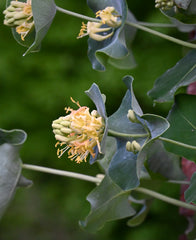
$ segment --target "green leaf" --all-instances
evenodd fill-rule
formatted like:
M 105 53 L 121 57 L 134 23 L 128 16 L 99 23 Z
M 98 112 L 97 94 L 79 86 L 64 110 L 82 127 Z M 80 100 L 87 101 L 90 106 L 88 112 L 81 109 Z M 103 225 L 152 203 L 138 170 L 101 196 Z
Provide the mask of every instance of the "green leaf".
M 193 161 L 196 161 L 196 110 L 195 108 L 196 96 L 192 95 L 186 95 L 182 94 L 176 96 L 175 103 L 173 107 L 168 116 L 168 120 L 170 124 L 170 128 L 164 133 L 161 139 L 164 141 L 164 145 L 167 150 L 168 151 Z
M 29 186 L 32 182 L 28 180 L 28 181 L 24 179 L 25 178 L 21 176 L 21 160 L 19 156 L 19 152 L 20 148 L 25 141 L 27 136 L 25 132 L 21 130 L 14 130 L 8 131 L 1 129 L 0 130 L 0 180 L 1 178 L 0 185 L 0 218 L 1 218 L 4 212 L 14 195 L 17 187 L 22 185 Z
M 153 173 L 160 174 L 164 177 L 171 180 L 181 180 L 185 178 L 185 177 L 180 167 L 180 157 L 171 153 L 166 151 L 164 147 L 162 142 L 159 140 L 155 140 L 151 145 L 147 153 L 147 162 L 148 170 L 152 171 Z
M 94 232 L 102 228 L 105 223 L 109 221 L 120 219 L 132 216 L 135 214 L 135 210 L 131 207 L 128 200 L 129 192 L 125 191 L 124 191 L 117 186 L 107 175 L 103 180 L 87 197 L 87 199 L 91 205 L 91 210 L 89 214 L 84 221 L 80 221 L 80 225 L 86 230 L 92 232 Z
M 130 227 L 135 227 L 143 223 L 146 218 L 147 215 L 150 209 L 150 207 L 152 203 L 153 200 L 151 199 L 147 200 L 143 200 L 143 201 L 141 200 L 143 205 L 139 212 L 127 222 L 127 225 Z M 132 200 L 131 198 L 130 200 Z M 136 202 L 137 204 L 137 201 Z
M 192 50 L 183 58 L 172 68 L 170 69 L 157 79 L 152 90 L 150 90 L 148 94 L 154 101 L 155 102 L 172 102 L 177 91 L 181 88 L 187 86 L 191 83 L 195 82 L 196 80 L 196 50 Z
M 54 0 L 33 0 L 32 3 L 32 7 L 33 15 L 35 26 L 35 32 L 36 32 L 34 41 L 30 46 L 26 52 L 25 51 L 24 55 L 24 57 L 27 53 L 35 51 L 39 51 L 41 44 L 42 41 L 50 27 L 51 24 L 56 13 L 56 6 Z
M 191 178 L 191 182 L 189 188 L 186 190 L 184 194 L 186 202 L 191 203 L 191 202 L 196 204 L 196 172 L 194 173 L 193 174 Z
M 122 69 L 129 69 L 135 67 L 135 62 L 131 50 L 128 50 L 127 46 L 130 46 L 130 42 L 131 42 L 135 35 L 136 30 L 132 27 L 128 26 L 124 27 L 126 19 L 135 22 L 135 18 L 132 13 L 128 10 L 127 5 L 125 0 L 106 0 L 108 1 L 102 0 L 98 1 L 94 0 L 88 0 L 87 2 L 90 8 L 96 13 L 96 12 L 105 8 L 109 6 L 114 6 L 116 10 L 121 17 L 122 23 L 120 27 L 114 29 L 114 34 L 109 38 L 103 41 L 97 41 L 89 38 L 88 43 L 88 56 L 92 64 L 93 69 L 101 71 L 105 70 L 104 62 L 108 61 L 111 64 Z M 127 60 L 131 60 L 128 64 Z

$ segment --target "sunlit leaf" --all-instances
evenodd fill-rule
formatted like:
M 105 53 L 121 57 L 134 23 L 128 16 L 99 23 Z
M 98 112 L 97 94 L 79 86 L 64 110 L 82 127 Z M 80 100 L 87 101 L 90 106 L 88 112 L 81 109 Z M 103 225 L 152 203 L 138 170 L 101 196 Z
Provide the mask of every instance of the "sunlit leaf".
M 174 100 L 174 97 L 177 91 L 181 88 L 187 86 L 191 83 L 195 82 L 196 80 L 196 50 L 192 50 L 183 58 L 172 68 L 168 70 L 161 76 L 157 79 L 152 90 L 149 91 L 149 95 L 154 101 L 155 102 L 170 102 Z
M 175 103 L 172 109 L 169 114 L 168 118 L 169 124 L 170 122 L 170 127 L 163 135 L 164 144 L 167 150 L 180 156 L 183 156 L 188 159 L 194 161 L 196 161 L 196 110 L 195 108 L 196 96 L 192 95 L 187 95 L 181 94 L 183 95 L 177 95 L 175 101 Z
M 130 206 L 128 199 L 128 197 L 130 193 L 121 189 L 113 182 L 112 182 L 110 178 L 106 176 L 100 184 L 100 185 L 95 188 L 87 197 L 87 199 L 91 205 L 91 210 L 89 214 L 84 221 L 80 221 L 80 225 L 86 230 L 92 232 L 94 232 L 102 228 L 106 222 L 110 221 L 124 218 L 132 216 L 135 214 L 135 210 Z

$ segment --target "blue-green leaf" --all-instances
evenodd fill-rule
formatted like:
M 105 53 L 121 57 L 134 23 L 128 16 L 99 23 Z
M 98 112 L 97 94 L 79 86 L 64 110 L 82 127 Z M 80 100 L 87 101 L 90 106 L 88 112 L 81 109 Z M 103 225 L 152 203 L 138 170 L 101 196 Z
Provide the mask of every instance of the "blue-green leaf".
M 28 180 L 28 181 L 24 178 L 21 175 L 21 160 L 19 156 L 19 152 L 20 148 L 25 141 L 27 136 L 25 132 L 21 130 L 14 130 L 8 131 L 1 129 L 0 130 L 0 180 L 1 178 L 0 185 L 0 218 L 1 218 L 4 212 L 14 195 L 17 187 L 22 186 L 27 186 L 31 184 L 32 182 Z
M 56 13 L 56 6 L 54 0 L 33 0 L 32 3 L 32 7 L 33 15 L 35 26 L 35 37 L 34 41 L 30 46 L 26 52 L 23 54 L 25 55 L 30 52 L 37 51 L 40 49 L 41 43 L 43 39 L 48 31 L 55 15 Z
M 124 218 L 135 215 L 135 211 L 130 205 L 128 199 L 128 197 L 130 193 L 126 191 L 124 191 L 120 188 L 113 182 L 111 180 L 107 175 L 103 180 L 87 197 L 87 199 L 91 205 L 91 210 L 89 214 L 84 221 L 80 221 L 80 225 L 86 230 L 92 232 L 94 232 L 98 230 L 103 227 L 106 222 Z
M 126 140 L 119 139 L 118 138 L 117 143 L 118 148 L 116 153 L 112 159 L 108 172 L 112 180 L 117 184 L 124 190 L 130 190 L 135 188 L 140 184 L 137 174 L 136 166 L 137 154 L 135 154 L 126 150 Z
M 161 135 L 166 131 L 169 126 L 168 121 L 164 118 L 160 116 L 149 114 L 143 114 L 143 113 L 134 95 L 132 87 L 133 78 L 127 75 L 123 80 L 128 88 L 129 89 L 124 97 L 119 109 L 108 119 L 108 132 L 117 138 L 118 147 L 116 153 L 112 159 L 108 171 L 110 176 L 112 180 L 120 186 L 123 190 L 127 190 L 135 188 L 139 185 L 139 179 L 148 175 L 144 167 L 144 162 L 147 158 L 147 154 L 151 144 Z M 133 140 L 137 141 L 140 145 L 141 149 L 138 154 L 135 154 L 126 150 L 126 145 L 127 141 L 133 142 Z M 134 110 L 137 120 L 136 122 L 132 122 L 128 119 L 127 114 L 129 109 Z
M 169 125 L 168 120 L 160 116 L 151 114 L 145 114 L 140 118 L 141 123 L 149 132 L 149 136 L 146 140 L 144 144 L 141 149 L 142 150 L 138 153 L 137 162 L 137 173 L 138 177 L 142 177 L 144 165 L 144 161 L 148 159 L 148 153 L 150 149 L 153 142 L 160 137 L 169 127 Z M 157 152 L 159 152 L 159 149 L 156 149 Z
M 27 51 L 24 53 L 24 57 L 27 53 L 32 52 L 39 51 L 41 46 L 41 43 L 47 32 L 51 24 L 56 13 L 56 6 L 54 0 L 44 0 L 40 1 L 38 0 L 33 0 L 32 3 L 32 8 L 34 23 L 35 27 L 33 28 L 31 32 L 28 33 L 24 40 L 22 40 L 20 35 L 16 32 L 16 27 L 12 28 L 12 32 L 15 39 L 19 44 L 23 46 L 28 47 Z M 7 6 L 9 6 L 12 0 L 7 0 Z M 26 0 L 19 0 L 22 2 L 26 2 Z
M 98 147 L 96 146 L 94 150 L 96 154 L 94 158 L 91 155 L 90 162 L 91 164 L 95 162 L 97 158 L 99 158 L 103 157 L 105 153 L 106 139 L 108 131 L 108 120 L 105 108 L 105 102 L 103 97 L 98 86 L 94 83 L 93 83 L 90 89 L 86 91 L 85 92 L 94 103 L 97 109 L 98 114 L 104 119 L 105 127 L 104 132 L 100 146 L 101 148 L 101 153 L 98 152 Z
M 110 163 L 112 158 L 117 150 L 117 146 L 116 139 L 113 137 L 107 136 L 106 140 L 105 149 L 105 155 L 103 156 L 98 157 L 100 156 L 98 156 L 97 160 L 98 160 L 97 162 L 101 168 L 104 172 L 107 172 Z

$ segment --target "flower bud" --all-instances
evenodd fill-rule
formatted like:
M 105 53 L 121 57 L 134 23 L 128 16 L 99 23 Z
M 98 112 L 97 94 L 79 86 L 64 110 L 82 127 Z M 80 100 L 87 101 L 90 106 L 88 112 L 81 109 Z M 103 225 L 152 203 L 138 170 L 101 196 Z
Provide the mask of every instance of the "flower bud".
M 139 143 L 134 140 L 135 141 L 130 142 L 129 140 L 126 144 L 126 150 L 130 152 L 133 152 L 134 154 L 138 153 L 141 149 L 141 147 Z
M 130 152 L 133 152 L 133 147 L 131 142 L 129 141 L 127 141 L 126 146 L 126 150 Z
M 139 143 L 134 140 L 132 143 L 133 148 L 133 152 L 136 153 L 140 151 L 141 149 L 141 147 Z
M 16 32 L 21 35 L 21 38 L 24 42 L 24 39 L 29 32 L 34 28 L 34 23 L 32 9 L 31 4 L 31 0 L 27 0 L 27 2 L 13 1 L 10 2 L 10 4 L 7 8 L 3 13 L 5 15 L 4 24 L 11 27 L 15 27 L 16 28 Z
M 136 117 L 135 112 L 131 109 L 129 109 L 128 112 L 127 117 L 131 122 L 135 123 L 139 123 L 138 119 Z
M 155 0 L 155 8 L 159 8 L 164 11 L 167 10 L 171 9 L 174 5 L 174 0 Z

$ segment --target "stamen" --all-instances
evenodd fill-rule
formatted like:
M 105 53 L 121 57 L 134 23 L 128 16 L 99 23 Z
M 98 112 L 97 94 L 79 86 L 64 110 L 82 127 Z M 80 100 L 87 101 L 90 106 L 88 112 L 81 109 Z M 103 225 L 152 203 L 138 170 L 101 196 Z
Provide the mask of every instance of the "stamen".
M 89 112 L 89 108 L 84 106 L 80 106 L 79 102 L 72 99 L 71 97 L 71 101 L 79 107 L 76 111 L 70 108 L 65 108 L 66 112 L 70 112 L 70 114 L 64 117 L 60 117 L 59 119 L 53 121 L 52 125 L 54 134 L 56 132 L 55 137 L 58 141 L 55 146 L 59 147 L 57 151 L 57 156 L 60 158 L 68 149 L 68 158 L 78 163 L 86 162 L 89 154 L 94 158 L 95 156 L 94 147 L 97 145 L 99 152 L 101 152 L 100 142 L 102 138 L 104 130 L 104 124 L 103 120 L 96 111 Z M 60 149 L 63 145 L 67 145 L 64 148 Z
M 105 28 L 101 27 L 104 25 L 102 23 L 94 22 L 89 22 L 86 24 L 82 23 L 82 26 L 79 34 L 77 38 L 77 39 L 89 35 L 89 37 L 97 41 L 102 41 L 112 36 L 113 35 L 113 31 L 111 27 Z M 106 35 L 101 35 L 97 33 L 102 33 Z M 111 31 L 111 33 L 106 33 L 109 31 Z
M 120 16 L 113 6 L 109 7 L 106 7 L 105 9 L 97 11 L 96 13 L 96 17 L 100 17 L 103 24 L 107 24 L 108 26 L 113 27 L 115 28 L 120 26 L 122 22 L 121 21 L 119 18 Z

